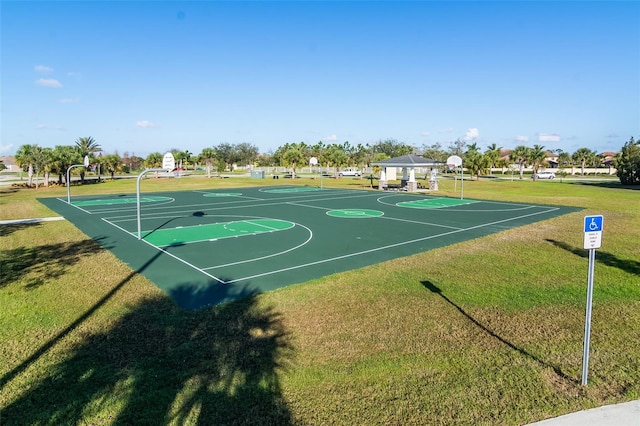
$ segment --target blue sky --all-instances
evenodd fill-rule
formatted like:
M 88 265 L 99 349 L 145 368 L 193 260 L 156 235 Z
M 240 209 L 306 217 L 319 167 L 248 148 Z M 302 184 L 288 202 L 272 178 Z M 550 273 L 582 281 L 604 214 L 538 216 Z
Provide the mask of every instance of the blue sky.
M 172 148 L 187 149 L 193 153 L 221 143 L 252 143 L 265 153 L 289 142 L 370 144 L 390 138 L 419 147 L 439 143 L 445 148 L 458 137 L 483 148 L 493 143 L 503 147 L 540 144 L 548 149 L 618 151 L 631 136 L 640 137 L 640 2 L 465 2 L 305 1 L 291 2 L 51 1 L 1 1 L 1 47 L 1 155 L 12 154 L 21 144 L 72 145 L 78 137 L 92 136 L 107 153 L 127 151 L 142 156 Z

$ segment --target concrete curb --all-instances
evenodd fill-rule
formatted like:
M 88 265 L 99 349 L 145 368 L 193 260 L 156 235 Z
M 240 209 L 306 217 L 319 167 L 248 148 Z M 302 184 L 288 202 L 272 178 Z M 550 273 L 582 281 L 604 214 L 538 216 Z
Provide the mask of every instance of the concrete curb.
M 41 222 L 54 221 L 65 220 L 64 217 L 59 216 L 57 217 L 33 218 L 29 219 L 5 220 L 0 221 L 0 225 L 26 224 L 38 223 Z
M 610 426 L 640 426 L 640 400 L 618 404 L 605 406 L 560 416 L 555 418 L 548 419 L 530 424 L 529 426 L 583 426 L 587 425 Z

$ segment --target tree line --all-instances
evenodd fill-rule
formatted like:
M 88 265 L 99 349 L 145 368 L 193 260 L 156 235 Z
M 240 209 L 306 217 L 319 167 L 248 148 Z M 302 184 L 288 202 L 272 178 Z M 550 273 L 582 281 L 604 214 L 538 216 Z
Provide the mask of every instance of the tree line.
M 441 162 L 444 166 L 448 157 L 455 154 L 463 159 L 463 166 L 473 177 L 491 173 L 492 168 L 516 167 L 522 180 L 525 168 L 531 168 L 534 175 L 542 167 L 548 166 L 547 161 L 549 151 L 537 144 L 532 147 L 520 145 L 509 151 L 508 157 L 502 156 L 503 148 L 494 143 L 482 150 L 477 143 L 468 143 L 459 139 L 452 142 L 444 149 L 441 144 L 423 145 L 419 148 L 393 139 L 385 139 L 372 144 L 361 144 L 353 145 L 348 142 L 326 144 L 321 141 L 315 144 L 297 143 L 287 143 L 268 153 L 260 153 L 258 147 L 249 143 L 232 144 L 224 143 L 205 148 L 198 154 L 176 148 L 168 150 L 174 155 L 177 166 L 184 169 L 203 167 L 209 177 L 213 170 L 232 170 L 233 166 L 288 167 L 294 173 L 297 168 L 308 165 L 310 158 L 315 158 L 318 165 L 328 168 L 357 167 L 366 167 L 374 162 L 409 154 L 419 155 Z M 162 166 L 163 153 L 155 152 L 143 158 L 125 151 L 121 157 L 118 153 L 105 154 L 100 145 L 91 137 L 79 137 L 72 146 L 63 145 L 47 148 L 36 145 L 22 145 L 15 154 L 16 162 L 29 176 L 28 187 L 33 186 L 33 179 L 41 177 L 44 185 L 49 185 L 50 177 L 58 175 L 58 184 L 65 183 L 67 169 L 72 165 L 83 164 L 85 156 L 89 159 L 89 169 L 96 172 L 100 180 L 101 173 L 110 174 L 113 179 L 116 173 L 136 171 L 146 168 L 158 168 Z M 612 161 L 623 184 L 640 184 L 640 144 L 632 137 Z M 572 153 L 559 150 L 550 151 L 557 156 L 558 166 L 562 168 L 579 166 L 583 175 L 585 167 L 600 167 L 603 159 L 594 151 L 587 148 L 581 148 Z M 81 168 L 80 177 L 83 182 L 85 169 Z

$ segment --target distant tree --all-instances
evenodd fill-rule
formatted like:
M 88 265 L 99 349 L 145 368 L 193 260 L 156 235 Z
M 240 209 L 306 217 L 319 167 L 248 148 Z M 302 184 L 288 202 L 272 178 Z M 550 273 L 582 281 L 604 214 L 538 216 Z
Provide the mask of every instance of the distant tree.
M 518 166 L 519 174 L 521 181 L 523 178 L 523 174 L 526 163 L 529 156 L 528 154 L 529 148 L 523 145 L 519 145 L 511 151 L 509 156 L 511 161 L 514 161 Z
M 423 144 L 422 148 L 423 153 L 422 156 L 425 158 L 431 159 L 442 162 L 445 162 L 449 155 L 442 147 L 440 143 L 436 143 L 428 146 Z
M 249 165 L 253 165 L 259 153 L 259 148 L 253 144 L 247 143 L 240 143 L 235 146 L 235 150 L 238 156 L 238 160 L 241 164 L 245 166 Z
M 121 170 L 122 164 L 121 157 L 117 154 L 108 154 L 103 157 L 102 163 L 106 169 L 111 175 L 111 179 L 114 180 L 115 178 L 115 173 Z M 161 165 L 161 160 L 160 163 Z
M 213 147 L 217 153 L 216 158 L 224 165 L 224 169 L 230 169 L 233 164 L 239 162 L 240 158 L 237 151 L 235 146 L 227 143 L 222 143 Z
M 211 176 L 212 163 L 215 158 L 217 154 L 215 149 L 209 147 L 202 150 L 202 151 L 198 156 L 198 161 L 204 162 L 207 175 L 209 179 Z
M 568 153 L 562 150 L 557 150 L 559 167 L 566 167 L 569 165 L 573 165 L 571 155 Z
M 335 177 L 338 178 L 339 168 L 344 166 L 349 160 L 346 154 L 343 150 L 341 146 L 334 144 L 328 146 L 325 152 L 324 159 L 326 162 L 327 169 L 331 166 L 335 167 Z
M 159 168 L 162 166 L 163 160 L 163 156 L 164 155 L 159 152 L 155 152 L 150 154 L 146 157 L 144 161 L 146 169 L 147 168 Z
M 466 142 L 459 139 L 455 141 L 451 142 L 449 146 L 448 147 L 448 151 L 449 155 L 454 155 L 461 156 L 466 152 L 467 148 L 467 144 Z
M 528 150 L 528 155 L 527 159 L 529 164 L 531 164 L 533 173 L 532 176 L 535 181 L 536 179 L 536 174 L 541 166 L 545 163 L 547 154 L 543 146 L 535 144 L 534 147 Z
M 617 172 L 616 173 L 619 178 L 621 183 L 627 185 L 640 185 L 640 139 L 636 142 L 632 136 L 629 141 L 625 144 L 620 152 L 616 156 L 613 161 L 614 167 L 616 167 Z
M 88 156 L 89 158 L 93 157 L 95 153 L 102 151 L 100 145 L 95 141 L 93 137 L 89 136 L 90 137 L 80 137 L 76 139 L 75 144 L 76 148 L 79 150 L 80 156 L 84 161 L 84 156 Z M 85 171 L 83 167 L 80 174 L 82 183 L 84 183 Z
M 42 173 L 44 186 L 49 186 L 50 174 L 54 166 L 54 156 L 52 148 L 42 148 L 36 161 L 37 165 Z
M 587 148 L 580 148 L 572 155 L 572 159 L 577 163 L 580 163 L 581 167 L 581 174 L 584 175 L 584 170 L 587 163 L 592 163 L 597 154 L 593 151 Z
M 387 139 L 376 142 L 372 148 L 374 153 L 383 153 L 387 155 L 391 158 L 406 155 L 413 153 L 415 149 L 411 146 L 400 142 L 394 139 Z
M 63 177 L 66 184 L 66 173 L 70 166 L 76 164 L 81 164 L 82 158 L 79 150 L 75 146 L 65 145 L 59 145 L 54 147 L 52 154 L 53 158 L 53 171 L 58 174 L 58 183 L 63 184 Z
M 295 177 L 295 173 L 297 165 L 305 164 L 307 160 L 304 150 L 304 146 L 294 144 L 294 146 L 291 146 L 287 151 L 283 153 L 282 157 L 283 165 L 286 167 L 291 167 L 292 171 L 292 177 L 296 178 Z
M 463 165 L 469 172 L 473 176 L 474 174 L 478 180 L 481 174 L 485 174 L 489 164 L 489 160 L 486 156 L 479 152 L 477 144 L 473 143 L 463 155 Z
M 19 147 L 15 154 L 15 158 L 18 165 L 23 171 L 28 172 L 28 179 L 27 186 L 31 188 L 33 181 L 33 175 L 34 153 L 34 149 L 37 145 L 28 144 L 24 144 Z
M 168 150 L 174 157 L 176 167 L 181 167 L 188 170 L 188 167 L 191 163 L 191 159 L 192 153 L 188 150 L 183 151 L 177 148 L 172 148 Z
M 500 159 L 500 154 L 502 147 L 498 147 L 496 143 L 492 143 L 491 145 L 487 146 L 487 149 L 484 154 L 488 161 L 489 171 L 493 168 L 498 167 L 498 163 Z

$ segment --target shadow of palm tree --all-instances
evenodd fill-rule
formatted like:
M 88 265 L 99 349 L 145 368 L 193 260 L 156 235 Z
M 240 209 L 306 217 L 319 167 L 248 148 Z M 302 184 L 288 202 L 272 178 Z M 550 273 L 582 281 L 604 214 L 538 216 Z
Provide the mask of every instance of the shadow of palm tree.
M 5 225 L 0 224 L 0 237 L 4 237 L 27 228 L 36 227 L 41 225 L 41 222 L 35 221 L 26 221 L 17 223 L 3 224 Z
M 84 257 L 93 255 L 104 249 L 100 245 L 103 238 L 87 239 L 80 241 L 51 244 L 34 247 L 24 247 L 3 251 L 1 257 L 0 269 L 1 275 L 0 288 L 4 287 L 21 278 L 27 277 L 29 281 L 26 285 L 27 290 L 43 285 L 47 279 L 62 276 L 70 266 L 78 262 Z
M 621 259 L 615 255 L 598 249 L 595 259 L 597 262 L 620 269 L 626 272 L 636 275 L 640 275 L 640 261 Z M 571 246 L 567 243 L 551 239 L 545 239 L 556 246 L 583 258 L 588 258 L 588 251 L 582 248 Z
M 481 323 L 445 295 L 439 287 L 427 280 L 420 282 L 427 289 L 436 294 L 452 306 L 472 323 L 490 336 L 496 339 L 510 348 L 535 361 L 545 368 L 550 368 L 561 378 L 577 385 L 578 381 L 565 374 L 559 367 L 548 363 L 522 348 L 517 346 L 499 335 Z
M 47 377 L 35 382 L 2 411 L 4 424 L 68 424 L 106 422 L 113 424 L 201 424 L 205 425 L 244 424 L 292 424 L 290 413 L 281 393 L 277 372 L 286 367 L 292 350 L 288 334 L 278 313 L 271 308 L 259 308 L 254 297 L 213 309 L 192 312 L 182 310 L 167 298 L 158 297 L 144 302 L 119 319 L 109 330 L 91 334 L 73 347 L 68 356 L 48 371 Z

